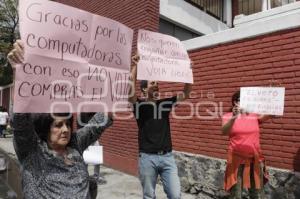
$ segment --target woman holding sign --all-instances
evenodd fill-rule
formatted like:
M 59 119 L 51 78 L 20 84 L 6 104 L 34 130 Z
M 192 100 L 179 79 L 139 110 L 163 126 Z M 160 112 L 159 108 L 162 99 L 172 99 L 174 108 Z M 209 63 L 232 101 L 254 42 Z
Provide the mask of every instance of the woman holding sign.
M 232 112 L 223 115 L 222 122 L 223 124 L 222 129 L 223 135 L 229 135 L 230 140 L 227 163 L 225 178 L 225 190 L 230 192 L 231 199 L 242 199 L 242 192 L 243 188 L 249 189 L 249 194 L 251 199 L 264 198 L 263 186 L 267 175 L 264 162 L 264 157 L 263 157 L 260 145 L 260 139 L 259 124 L 270 118 L 270 116 L 260 116 L 256 114 L 248 113 L 244 112 L 239 106 L 240 100 L 240 93 L 238 90 L 232 97 Z
M 14 138 L 14 147 L 22 169 L 22 176 L 23 194 L 24 198 L 68 198 L 85 199 L 96 198 L 96 192 L 91 192 L 91 186 L 88 172 L 82 156 L 84 150 L 99 138 L 106 128 L 112 124 L 112 118 L 107 116 L 102 113 L 96 113 L 88 123 L 87 125 L 80 129 L 75 133 L 71 133 L 72 118 L 72 114 L 43 114 L 15 113 L 13 116 Z M 24 49 L 21 42 L 17 41 L 14 45 L 14 49 L 9 53 L 8 58 L 13 67 L 23 62 Z

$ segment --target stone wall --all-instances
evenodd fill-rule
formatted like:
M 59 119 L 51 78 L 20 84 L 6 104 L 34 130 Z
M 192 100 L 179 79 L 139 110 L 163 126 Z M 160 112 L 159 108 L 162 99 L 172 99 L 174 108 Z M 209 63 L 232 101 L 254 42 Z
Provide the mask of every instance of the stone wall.
M 213 158 L 206 156 L 190 154 L 186 153 L 176 152 L 174 153 L 178 168 L 179 174 L 181 181 L 182 191 L 188 193 L 194 194 L 196 199 L 224 199 L 228 198 L 228 194 L 224 191 L 223 187 L 224 175 L 226 165 L 226 161 L 222 159 Z M 300 173 L 296 172 L 292 172 L 288 170 L 284 170 L 278 169 L 272 167 L 268 167 L 270 178 L 268 182 L 265 187 L 265 191 L 267 199 L 300 199 Z M 246 196 L 243 198 L 248 199 Z

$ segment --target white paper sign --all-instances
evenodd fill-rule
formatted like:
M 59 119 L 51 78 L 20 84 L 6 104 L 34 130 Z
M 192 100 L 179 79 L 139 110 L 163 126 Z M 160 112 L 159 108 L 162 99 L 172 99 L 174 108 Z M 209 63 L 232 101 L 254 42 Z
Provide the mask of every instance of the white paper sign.
M 240 100 L 240 104 L 241 108 L 248 112 L 267 115 L 283 115 L 284 110 L 284 106 L 285 88 L 283 87 L 242 87 L 241 89 Z
M 98 165 L 103 163 L 103 147 L 101 146 L 90 146 L 84 151 L 83 156 L 84 160 L 86 164 Z
M 137 78 L 139 80 L 164 81 L 177 82 L 189 83 L 193 83 L 193 73 L 191 67 L 190 60 L 187 52 L 182 43 L 176 38 L 171 36 L 149 31 L 143 30 L 139 30 L 138 37 L 138 41 L 137 46 L 140 59 L 138 63 Z
M 132 29 L 116 21 L 56 2 L 43 0 L 19 0 L 20 31 L 21 37 L 25 48 L 24 63 L 16 67 L 16 76 L 14 97 L 14 112 L 24 113 L 41 112 L 49 113 L 54 112 L 107 112 L 126 111 L 128 104 L 128 98 L 129 82 L 133 33 Z

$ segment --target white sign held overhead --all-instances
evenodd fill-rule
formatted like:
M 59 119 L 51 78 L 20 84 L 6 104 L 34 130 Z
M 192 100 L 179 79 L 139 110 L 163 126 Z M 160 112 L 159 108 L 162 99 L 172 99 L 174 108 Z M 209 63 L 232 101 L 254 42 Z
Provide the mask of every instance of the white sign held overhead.
M 138 52 L 140 56 L 140 59 L 138 63 L 137 78 L 139 80 L 161 81 L 178 82 L 189 83 L 193 83 L 193 73 L 191 67 L 191 63 L 187 52 L 182 43 L 177 39 L 171 36 L 149 31 L 143 30 L 139 30 L 137 48 L 138 46 Z
M 285 88 L 283 87 L 242 87 L 241 89 L 240 100 L 240 104 L 241 108 L 248 112 L 267 115 L 283 115 L 284 109 Z

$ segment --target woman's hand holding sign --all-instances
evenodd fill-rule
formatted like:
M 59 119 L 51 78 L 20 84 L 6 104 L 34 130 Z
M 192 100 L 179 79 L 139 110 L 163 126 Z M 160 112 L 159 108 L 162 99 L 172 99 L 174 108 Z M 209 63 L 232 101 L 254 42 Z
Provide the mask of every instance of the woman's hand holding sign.
M 17 64 L 21 64 L 24 60 L 24 45 L 22 41 L 21 40 L 17 40 L 14 44 L 13 46 L 14 46 L 13 50 L 11 50 L 7 57 L 13 69 L 15 69 L 15 68 Z

